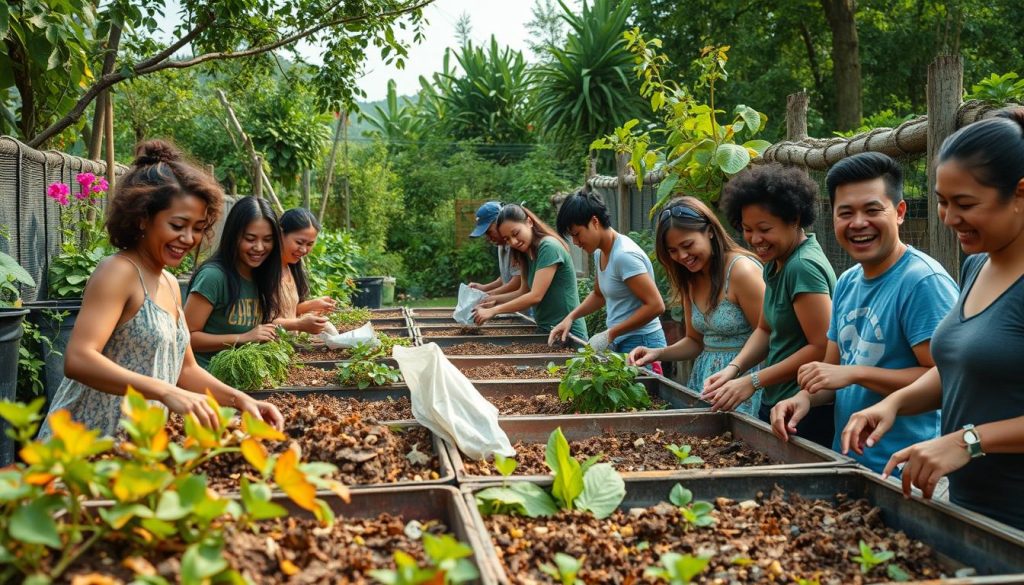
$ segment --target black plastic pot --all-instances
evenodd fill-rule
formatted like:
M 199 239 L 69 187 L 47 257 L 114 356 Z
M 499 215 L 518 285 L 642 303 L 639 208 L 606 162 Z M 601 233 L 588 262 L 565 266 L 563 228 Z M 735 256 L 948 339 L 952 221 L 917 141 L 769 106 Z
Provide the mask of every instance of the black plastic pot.
M 382 304 L 383 285 L 384 277 L 365 277 L 354 279 L 358 291 L 351 295 L 352 306 L 369 308 L 374 309 L 381 308 Z
M 52 350 L 44 344 L 42 348 L 42 358 L 45 364 L 42 379 L 48 405 L 52 400 L 54 395 L 64 378 L 64 353 L 79 312 L 81 308 L 82 299 L 62 299 L 25 303 L 25 307 L 30 309 L 29 320 L 39 328 L 40 333 L 52 341 Z M 58 316 L 66 313 L 62 319 Z
M 20 343 L 23 333 L 22 322 L 30 310 L 22 309 L 0 309 L 0 399 L 4 400 L 13 401 L 16 395 L 19 351 Z M 16 445 L 7 435 L 6 431 L 8 424 L 4 421 L 0 421 L 0 467 L 6 466 L 14 462 Z

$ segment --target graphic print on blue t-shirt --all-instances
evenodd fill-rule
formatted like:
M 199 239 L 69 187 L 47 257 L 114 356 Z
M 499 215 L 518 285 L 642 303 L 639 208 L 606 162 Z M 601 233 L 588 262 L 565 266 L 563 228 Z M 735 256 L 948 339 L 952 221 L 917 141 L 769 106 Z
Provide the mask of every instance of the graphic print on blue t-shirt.
M 879 277 L 865 279 L 862 266 L 857 265 L 844 272 L 837 282 L 828 339 L 837 344 L 840 354 L 840 365 L 854 365 L 892 369 L 903 369 L 919 366 L 913 347 L 929 340 L 936 326 L 955 303 L 958 293 L 956 284 L 935 260 L 909 246 L 899 261 Z M 849 455 L 874 471 L 881 472 L 892 453 L 918 442 L 934 438 L 939 433 L 939 412 L 931 412 L 919 415 L 898 417 L 891 430 L 874 446 L 865 449 L 862 456 L 851 451 Z M 863 386 L 856 384 L 837 390 L 835 409 L 836 434 L 832 448 L 839 451 L 841 431 L 852 415 L 879 402 L 884 396 Z

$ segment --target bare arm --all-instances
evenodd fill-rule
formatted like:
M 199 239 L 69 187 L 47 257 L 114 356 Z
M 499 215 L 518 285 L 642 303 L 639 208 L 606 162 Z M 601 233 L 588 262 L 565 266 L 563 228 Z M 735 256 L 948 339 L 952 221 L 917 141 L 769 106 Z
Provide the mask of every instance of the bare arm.
M 492 309 L 497 314 L 521 311 L 539 303 L 545 296 L 555 276 L 558 267 L 557 263 L 549 266 L 539 269 L 535 272 L 533 285 L 532 288 L 525 287 L 525 280 L 520 290 L 521 292 L 524 288 L 527 292 L 518 296 L 510 301 L 498 305 Z
M 502 294 L 515 291 L 519 289 L 521 285 L 521 277 L 518 275 L 513 275 L 507 283 L 500 284 L 500 277 L 498 281 L 500 285 L 495 287 L 490 293 L 491 295 Z
M 832 363 L 827 359 L 823 362 L 813 362 L 800 367 L 797 378 L 801 388 L 812 394 L 822 390 L 840 390 L 854 384 L 858 384 L 881 395 L 886 396 L 916 381 L 934 365 L 930 352 L 930 342 L 925 340 L 912 348 L 919 365 L 900 369 L 892 369 L 858 365 L 838 365 L 838 348 L 834 342 L 829 341 L 829 349 L 835 347 L 836 360 Z
M 795 379 L 800 366 L 813 361 L 819 361 L 824 357 L 828 340 L 827 333 L 831 312 L 831 300 L 828 294 L 814 293 L 804 293 L 796 296 L 793 303 L 794 310 L 802 331 L 807 340 L 807 344 L 780 362 L 760 370 L 759 377 L 762 385 L 767 386 L 783 383 Z

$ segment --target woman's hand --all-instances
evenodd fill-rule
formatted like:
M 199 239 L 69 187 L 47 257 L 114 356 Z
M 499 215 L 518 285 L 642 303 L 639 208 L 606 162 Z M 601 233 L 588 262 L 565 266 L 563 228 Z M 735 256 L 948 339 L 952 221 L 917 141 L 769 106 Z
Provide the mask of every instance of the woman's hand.
M 250 397 L 246 396 L 242 400 L 239 406 L 239 410 L 250 414 L 271 425 L 278 430 L 284 429 L 284 419 L 278 408 L 269 402 L 256 400 Z
M 912 445 L 893 454 L 882 473 L 883 479 L 888 477 L 899 464 L 904 463 L 901 477 L 904 496 L 911 496 L 911 486 L 917 486 L 925 499 L 930 499 L 939 480 L 950 473 L 959 469 L 971 461 L 971 457 L 962 441 L 959 433 L 953 433 Z
M 847 455 L 851 447 L 859 455 L 863 455 L 864 446 L 873 447 L 893 425 L 897 415 L 897 407 L 890 401 L 884 400 L 868 408 L 854 413 L 850 418 L 841 435 L 841 453 Z
M 277 336 L 276 330 L 277 326 L 271 323 L 259 325 L 247 332 L 238 336 L 238 343 L 248 343 L 253 342 L 260 343 L 274 340 Z
M 467 285 L 469 289 L 479 290 L 483 290 L 483 284 L 474 282 L 472 282 Z
M 702 394 L 708 394 L 713 393 L 726 383 L 733 379 L 738 374 L 738 369 L 732 365 L 728 365 L 718 372 L 710 376 L 705 380 L 704 387 Z
M 571 329 L 573 322 L 568 316 L 560 322 L 549 332 L 548 345 L 553 345 L 555 341 L 564 342 Z
M 334 299 L 328 296 L 325 296 L 307 301 L 307 310 L 310 311 L 320 313 L 333 313 L 337 308 L 337 304 Z
M 219 417 L 204 395 L 183 390 L 175 387 L 172 391 L 162 397 L 161 401 L 170 411 L 185 417 L 193 415 L 202 427 L 213 428 L 219 427 Z
M 630 365 L 643 366 L 659 360 L 665 348 L 649 348 L 640 346 L 633 349 L 628 356 L 628 362 Z
M 497 299 L 496 299 L 489 296 L 484 298 L 477 304 L 477 308 L 491 308 L 497 306 Z
M 474 312 L 474 320 L 477 325 L 482 325 L 492 318 L 496 312 L 494 309 L 488 308 L 482 308 L 478 305 Z
M 838 390 L 854 383 L 851 367 L 835 365 L 818 361 L 805 364 L 800 367 L 797 374 L 797 380 L 799 387 L 812 395 L 821 390 Z
M 770 415 L 771 426 L 774 434 L 781 439 L 788 442 L 790 435 L 797 435 L 798 423 L 807 415 L 811 407 L 810 395 L 802 390 L 792 397 L 777 403 L 772 409 Z
M 318 334 L 323 332 L 329 322 L 328 318 L 314 313 L 306 313 L 299 317 L 297 330 L 313 334 Z
M 750 376 L 745 376 L 738 379 L 730 380 L 709 391 L 707 383 L 701 398 L 711 403 L 714 411 L 731 411 L 748 399 L 756 392 Z M 727 371 L 722 369 L 717 375 Z

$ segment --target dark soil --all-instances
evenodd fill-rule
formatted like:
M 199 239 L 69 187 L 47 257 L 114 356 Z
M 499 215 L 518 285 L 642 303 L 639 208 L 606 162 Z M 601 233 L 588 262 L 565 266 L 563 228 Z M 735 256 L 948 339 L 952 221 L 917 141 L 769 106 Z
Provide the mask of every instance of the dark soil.
M 315 361 L 336 361 L 348 359 L 351 356 L 350 349 L 329 349 L 322 345 L 319 345 L 308 348 L 298 348 L 295 354 L 295 360 L 304 362 Z
M 388 311 L 372 312 L 371 321 L 382 319 L 387 319 L 402 318 L 405 316 L 401 310 L 394 310 L 392 311 Z
M 270 399 L 280 410 L 286 422 L 284 432 L 289 440 L 268 443 L 268 449 L 276 453 L 282 452 L 294 441 L 300 447 L 303 460 L 332 463 L 340 468 L 335 478 L 347 485 L 362 485 L 439 479 L 440 467 L 430 431 L 423 427 L 394 430 L 372 418 L 348 410 L 342 401 L 324 396 L 313 395 L 300 398 L 292 395 L 280 394 Z M 222 491 L 237 491 L 241 475 L 256 476 L 255 472 L 239 453 L 231 453 L 218 458 L 202 466 L 199 471 L 208 474 L 210 487 Z M 180 416 L 173 415 L 168 424 L 171 439 L 180 441 L 184 434 Z M 414 464 L 406 457 L 414 447 L 431 460 L 425 464 Z
M 559 375 L 549 373 L 546 367 L 538 366 L 519 366 L 510 364 L 496 363 L 482 366 L 465 368 L 461 370 L 466 377 L 472 380 L 499 379 L 558 379 Z
M 504 345 L 499 345 L 491 343 L 467 342 L 448 347 L 442 347 L 443 354 L 452 355 L 494 355 L 517 354 L 571 354 L 576 353 L 576 349 L 571 347 L 560 347 L 543 344 L 527 344 L 515 343 Z
M 689 436 L 682 433 L 657 430 L 652 433 L 628 432 L 569 441 L 571 451 L 576 458 L 582 460 L 595 455 L 602 455 L 601 461 L 610 462 L 618 472 L 673 471 L 687 469 L 714 469 L 728 467 L 748 467 L 778 463 L 764 454 L 753 450 L 740 440 L 734 440 L 731 433 L 712 437 Z M 518 441 L 512 446 L 516 451 L 516 475 L 545 475 L 551 473 L 545 462 L 546 443 L 526 443 Z M 665 447 L 671 444 L 679 446 L 688 445 L 693 448 L 690 455 L 704 459 L 704 464 L 692 465 L 682 465 L 677 457 Z M 498 475 L 491 463 L 464 459 L 467 475 Z
M 335 386 L 339 384 L 336 369 L 323 369 L 318 367 L 302 366 L 292 366 L 289 371 L 286 381 L 281 385 L 287 387 L 314 387 Z
M 646 567 L 657 566 L 661 553 L 668 552 L 713 557 L 710 564 L 694 583 L 796 583 L 798 579 L 816 579 L 823 585 L 857 585 L 868 582 L 888 581 L 885 567 L 879 564 L 864 576 L 853 557 L 859 555 L 858 542 L 863 539 L 876 552 L 884 548 L 896 552 L 893 562 L 915 579 L 938 579 L 943 567 L 929 547 L 883 525 L 880 511 L 864 500 L 851 500 L 840 494 L 837 505 L 792 495 L 788 498 L 778 488 L 767 498 L 760 493 L 755 500 L 738 502 L 721 497 L 714 501 L 717 524 L 707 528 L 689 528 L 677 507 L 665 502 L 652 507 L 617 512 L 600 521 L 588 513 L 562 512 L 550 518 L 535 519 L 498 515 L 485 519 L 499 558 L 514 584 L 551 581 L 537 568 L 540 563 L 554 564 L 555 551 L 586 558 L 578 577 L 587 583 L 620 583 L 651 582 L 641 578 Z M 707 499 L 713 494 L 695 494 L 695 499 Z
M 541 333 L 534 327 L 507 327 L 497 328 L 475 327 L 441 328 L 428 328 L 421 327 L 420 332 L 423 337 L 478 336 L 493 337 L 511 335 L 536 335 Z
M 394 569 L 393 551 L 402 550 L 424 565 L 426 558 L 421 540 L 409 538 L 406 534 L 407 521 L 402 517 L 385 514 L 372 518 L 355 518 L 338 515 L 332 528 L 324 528 L 310 518 L 288 517 L 258 523 L 256 532 L 232 525 L 225 528 L 225 556 L 230 566 L 237 570 L 252 583 L 269 584 L 294 584 L 346 583 L 361 584 L 378 583 L 367 574 L 371 569 Z M 107 577 L 121 581 L 82 581 L 89 583 L 130 583 L 136 577 L 126 565 L 145 568 L 173 583 L 179 582 L 181 562 L 180 557 L 172 554 L 147 552 L 125 562 L 124 543 L 104 542 L 91 549 L 62 576 L 61 582 L 69 583 L 87 576 Z M 438 522 L 422 518 L 420 524 L 422 531 L 438 535 L 450 532 L 450 528 Z M 286 568 L 294 574 L 285 573 Z

